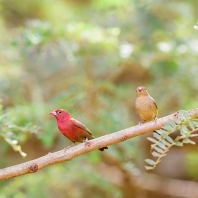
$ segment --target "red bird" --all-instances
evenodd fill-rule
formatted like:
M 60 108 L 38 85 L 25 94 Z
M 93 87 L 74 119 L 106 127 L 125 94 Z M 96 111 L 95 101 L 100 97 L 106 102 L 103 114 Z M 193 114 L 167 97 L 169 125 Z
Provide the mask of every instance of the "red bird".
M 94 136 L 92 135 L 87 127 L 77 120 L 73 118 L 69 115 L 69 113 L 62 109 L 58 109 L 51 112 L 49 113 L 53 115 L 54 115 L 57 120 L 58 128 L 63 135 L 73 142 L 73 144 L 65 148 L 67 148 L 72 146 L 76 143 L 74 142 L 86 142 L 89 140 L 94 139 Z M 103 147 L 105 148 L 101 148 L 98 150 L 103 151 L 104 149 L 108 149 L 108 147 Z

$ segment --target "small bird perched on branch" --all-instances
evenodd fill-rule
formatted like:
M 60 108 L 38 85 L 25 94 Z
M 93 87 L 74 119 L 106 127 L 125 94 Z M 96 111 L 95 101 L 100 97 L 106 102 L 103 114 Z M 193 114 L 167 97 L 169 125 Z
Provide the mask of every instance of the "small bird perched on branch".
M 73 118 L 69 115 L 69 113 L 62 109 L 58 109 L 53 111 L 49 113 L 53 115 L 54 115 L 57 121 L 59 131 L 66 137 L 73 142 L 73 144 L 67 147 L 66 148 L 66 149 L 72 146 L 74 146 L 75 142 L 85 142 L 86 145 L 88 141 L 89 140 L 94 139 L 94 136 L 92 135 L 87 127 L 77 120 Z M 103 149 L 108 149 L 108 147 L 104 147 L 99 149 L 101 151 L 105 150 Z
M 136 89 L 137 95 L 137 97 L 135 103 L 135 108 L 138 115 L 140 116 L 143 121 L 144 122 L 148 122 L 157 119 L 158 111 L 157 105 L 154 99 L 150 96 L 145 87 L 144 87 L 141 86 Z

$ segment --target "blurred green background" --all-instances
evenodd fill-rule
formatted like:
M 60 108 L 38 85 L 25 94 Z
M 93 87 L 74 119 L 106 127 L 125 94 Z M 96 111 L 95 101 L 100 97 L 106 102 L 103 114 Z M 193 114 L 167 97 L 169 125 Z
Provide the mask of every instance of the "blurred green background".
M 71 143 L 57 130 L 56 120 L 48 113 L 57 108 L 66 109 L 72 116 L 85 124 L 96 137 L 115 132 L 137 124 L 140 119 L 135 113 L 134 106 L 136 95 L 135 89 L 142 84 L 157 101 L 160 117 L 168 115 L 180 109 L 188 110 L 197 107 L 198 89 L 198 32 L 193 27 L 198 21 L 198 0 L 149 0 L 61 0 L 57 1 L 53 0 L 0 0 L 0 95 L 2 107 L 0 122 L 0 168 L 6 167 L 27 161 L 64 148 Z M 69 161 L 48 167 L 34 174 L 26 175 L 0 182 L 0 198 L 38 198 L 82 198 L 86 197 L 97 198 L 147 198 L 198 197 L 197 187 L 198 183 L 198 157 L 197 146 L 174 147 L 157 167 L 154 171 L 146 171 L 144 158 L 151 158 L 150 149 L 150 142 L 146 139 L 149 135 L 144 135 L 109 147 L 105 152 L 94 151 Z M 180 193 L 186 190 L 187 186 L 190 191 L 186 196 Z M 20 153 L 13 150 L 27 153 L 27 157 L 23 158 Z M 181 188 L 175 184 L 186 182 Z

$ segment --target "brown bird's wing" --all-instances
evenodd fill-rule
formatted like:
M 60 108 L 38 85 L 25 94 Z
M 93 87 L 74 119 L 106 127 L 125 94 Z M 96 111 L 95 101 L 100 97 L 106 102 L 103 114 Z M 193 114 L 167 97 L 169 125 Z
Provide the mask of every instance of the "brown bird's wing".
M 150 96 L 153 101 L 154 104 L 156 108 L 156 118 L 158 115 L 158 109 L 156 101 Z
M 158 108 L 155 100 L 153 99 L 154 104 L 156 108 L 157 110 Z
M 69 119 L 73 122 L 76 127 L 80 128 L 85 131 L 89 133 L 91 135 L 92 135 L 88 128 L 80 122 L 77 120 L 73 118 Z

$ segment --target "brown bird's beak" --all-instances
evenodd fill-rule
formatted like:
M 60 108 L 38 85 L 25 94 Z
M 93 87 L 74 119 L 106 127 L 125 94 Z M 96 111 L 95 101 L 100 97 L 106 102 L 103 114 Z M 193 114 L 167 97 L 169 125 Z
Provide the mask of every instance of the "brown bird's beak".
M 57 115 L 56 111 L 52 111 L 51 113 L 50 111 L 50 114 L 56 116 Z

